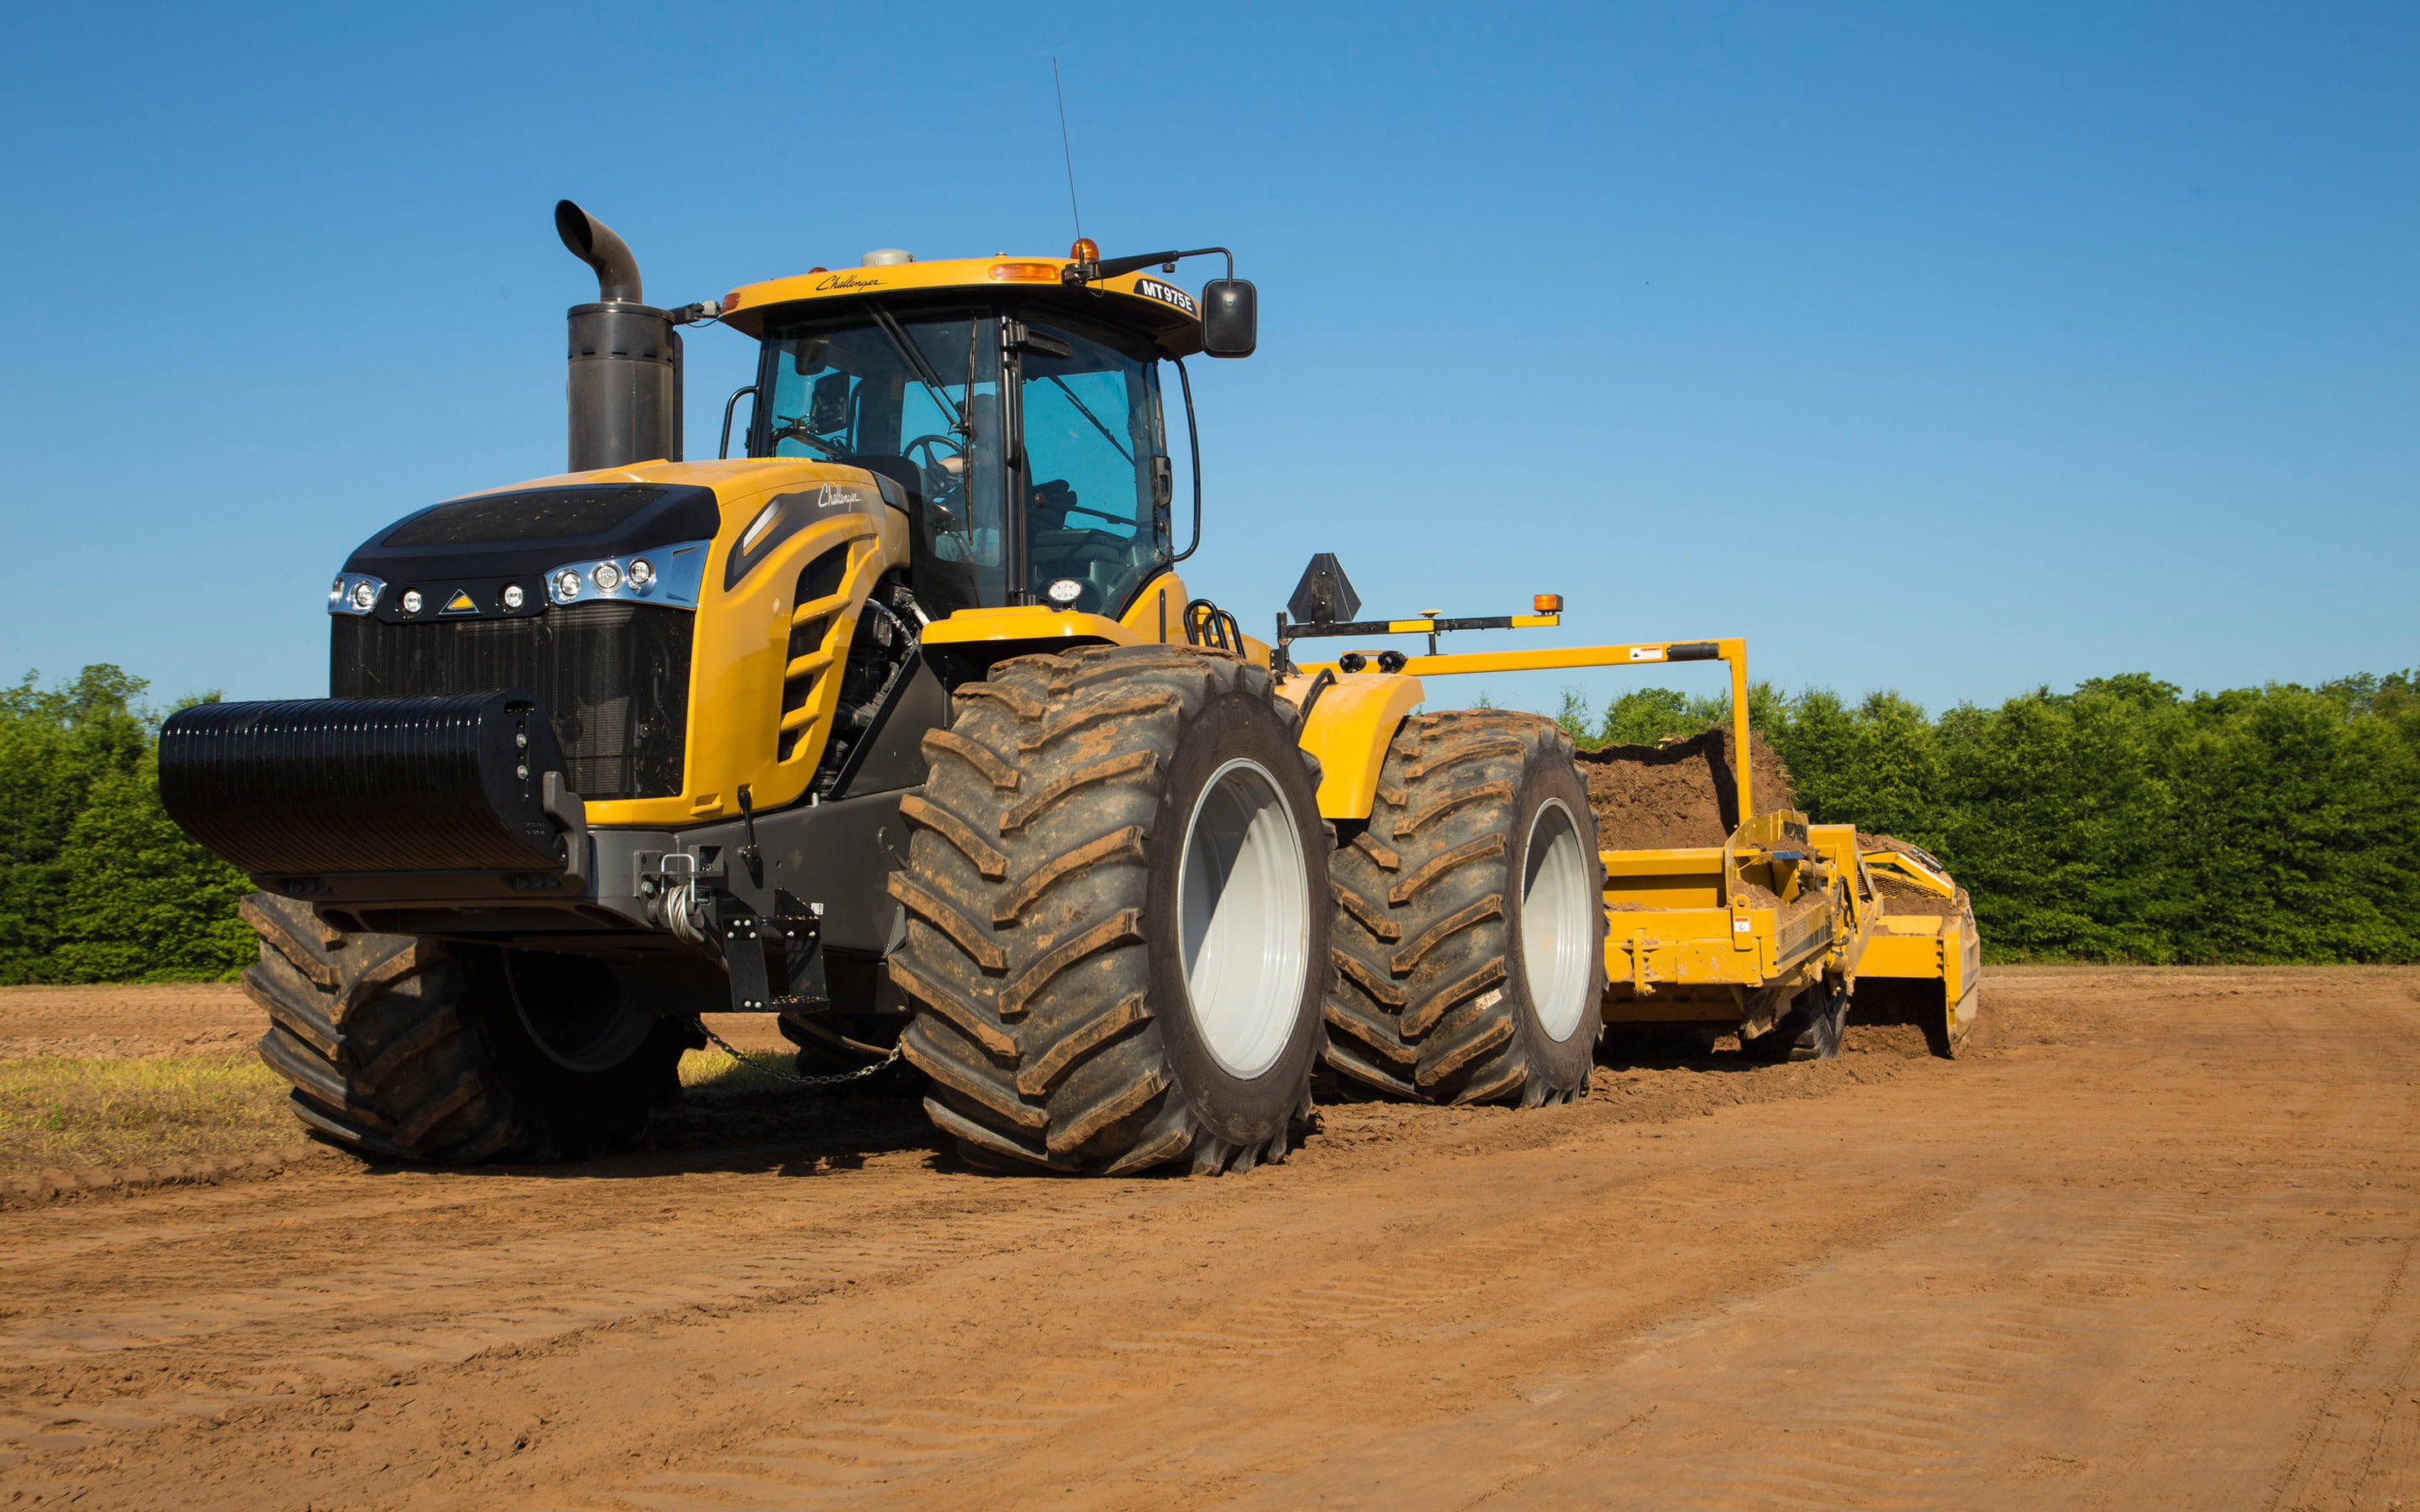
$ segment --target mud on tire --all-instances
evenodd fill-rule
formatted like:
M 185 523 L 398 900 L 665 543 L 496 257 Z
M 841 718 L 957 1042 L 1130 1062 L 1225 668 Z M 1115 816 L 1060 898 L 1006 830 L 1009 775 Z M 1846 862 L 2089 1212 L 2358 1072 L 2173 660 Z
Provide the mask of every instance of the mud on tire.
M 263 1061 L 291 1083 L 292 1110 L 313 1134 L 366 1156 L 401 1161 L 466 1164 L 493 1159 L 541 1161 L 582 1158 L 628 1148 L 644 1135 L 652 1107 L 678 1099 L 676 1066 L 686 1041 L 682 1024 L 613 1008 L 612 975 L 593 961 L 445 944 L 414 936 L 348 933 L 327 926 L 299 902 L 256 892 L 243 900 L 240 912 L 260 936 L 260 959 L 243 977 L 246 993 L 270 1012 L 271 1026 L 258 1043 Z
M 918 1008 L 903 1040 L 906 1057 L 931 1079 L 925 1108 L 971 1160 L 994 1165 L 1099 1174 L 1129 1173 L 1182 1159 L 1205 1175 L 1283 1158 L 1308 1113 L 1327 974 L 1327 836 L 1290 707 L 1275 699 L 1264 670 L 1187 647 L 1090 647 L 1000 663 L 985 681 L 957 687 L 954 723 L 926 735 L 927 785 L 901 807 L 913 830 L 908 867 L 890 883 L 910 919 L 891 974 Z
M 1600 1030 L 1605 919 L 1595 824 L 1567 736 L 1549 720 L 1499 711 L 1457 711 L 1405 719 L 1384 761 L 1370 825 L 1333 858 L 1337 978 L 1325 1010 L 1331 1032 L 1327 1062 L 1342 1074 L 1395 1096 L 1435 1103 L 1563 1103 L 1585 1091 Z

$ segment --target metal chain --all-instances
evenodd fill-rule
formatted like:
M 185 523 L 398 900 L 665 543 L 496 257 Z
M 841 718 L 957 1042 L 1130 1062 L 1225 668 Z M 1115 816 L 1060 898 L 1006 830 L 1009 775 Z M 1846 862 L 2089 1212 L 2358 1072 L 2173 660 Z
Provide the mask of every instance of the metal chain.
M 899 1060 L 902 1056 L 902 1047 L 895 1044 L 884 1059 L 851 1072 L 817 1076 L 803 1075 L 767 1065 L 731 1044 L 705 1025 L 701 1016 L 692 1019 L 692 1026 L 708 1041 L 737 1061 L 769 1077 L 802 1086 L 829 1086 L 853 1082 L 872 1075 Z

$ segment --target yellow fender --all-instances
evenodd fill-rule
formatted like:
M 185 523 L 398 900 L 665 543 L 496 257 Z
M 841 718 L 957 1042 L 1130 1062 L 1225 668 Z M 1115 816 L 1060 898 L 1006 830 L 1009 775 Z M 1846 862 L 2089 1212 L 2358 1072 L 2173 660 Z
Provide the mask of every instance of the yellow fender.
M 1420 680 L 1415 676 L 1372 672 L 1341 674 L 1317 696 L 1297 737 L 1300 747 L 1319 761 L 1323 776 L 1317 795 L 1321 815 L 1326 819 L 1368 819 L 1374 806 L 1376 788 L 1390 740 L 1404 718 L 1426 697 Z M 1280 695 L 1298 704 L 1307 697 L 1313 679 L 1298 675 L 1280 686 Z

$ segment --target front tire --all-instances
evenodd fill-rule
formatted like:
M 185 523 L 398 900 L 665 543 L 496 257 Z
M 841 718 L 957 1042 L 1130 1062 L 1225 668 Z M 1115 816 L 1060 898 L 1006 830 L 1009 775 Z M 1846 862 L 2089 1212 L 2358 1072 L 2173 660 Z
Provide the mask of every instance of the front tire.
M 1327 1062 L 1342 1074 L 1395 1097 L 1439 1103 L 1567 1102 L 1585 1091 L 1603 1024 L 1604 879 L 1594 821 L 1568 737 L 1550 720 L 1492 710 L 1409 717 L 1388 748 L 1369 827 L 1335 857 L 1337 980 L 1326 1009 L 1333 1034 Z
M 1004 662 L 953 694 L 963 709 L 950 728 L 927 735 L 928 782 L 901 810 L 917 830 L 892 893 L 909 910 L 908 934 L 891 969 L 918 1010 L 902 1041 L 906 1057 L 931 1078 L 926 1111 L 979 1164 L 1113 1176 L 1186 1159 L 1202 1175 L 1283 1158 L 1310 1107 L 1309 1083 L 1323 1036 L 1319 1009 L 1328 973 L 1326 835 L 1291 709 L 1275 698 L 1266 671 L 1187 647 L 1087 647 Z
M 300 902 L 256 892 L 240 909 L 260 937 L 260 961 L 245 972 L 245 990 L 271 1017 L 258 1053 L 292 1085 L 291 1108 L 312 1134 L 368 1158 L 459 1165 L 492 1159 L 535 1162 L 582 1159 L 629 1148 L 644 1137 L 653 1108 L 678 1100 L 677 1062 L 686 1046 L 680 1021 L 650 1015 L 625 1001 L 609 969 L 591 960 L 333 929 Z

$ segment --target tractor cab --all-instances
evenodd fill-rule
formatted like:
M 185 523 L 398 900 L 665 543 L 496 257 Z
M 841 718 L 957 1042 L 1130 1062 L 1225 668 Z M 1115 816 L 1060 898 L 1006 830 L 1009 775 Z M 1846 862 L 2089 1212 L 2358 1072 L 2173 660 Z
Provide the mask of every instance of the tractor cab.
M 967 260 L 916 264 L 894 253 L 874 254 L 863 269 L 805 275 L 737 289 L 721 302 L 721 321 L 760 339 L 757 381 L 738 393 L 754 399 L 743 443 L 746 455 L 819 460 L 865 470 L 901 496 L 911 522 L 913 588 L 930 613 L 1032 604 L 1118 616 L 1151 578 L 1183 556 L 1172 529 L 1173 476 L 1163 369 L 1175 366 L 1191 417 L 1181 361 L 1189 354 L 1237 355 L 1232 332 L 1204 331 L 1195 296 L 1129 267 L 1101 263 L 1086 242 L 1070 260 Z M 1237 286 L 1249 324 L 1249 285 Z

